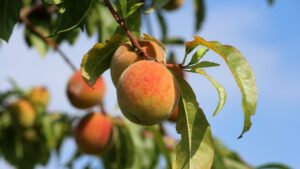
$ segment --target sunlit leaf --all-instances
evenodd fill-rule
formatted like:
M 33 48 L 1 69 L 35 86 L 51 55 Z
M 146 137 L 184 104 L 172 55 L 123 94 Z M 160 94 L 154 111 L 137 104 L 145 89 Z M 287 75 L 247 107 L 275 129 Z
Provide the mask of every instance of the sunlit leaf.
M 115 51 L 120 45 L 120 44 L 124 42 L 125 38 L 124 36 L 120 35 L 114 35 L 113 37 L 105 42 L 101 43 L 98 43 L 84 55 L 81 65 L 81 72 L 84 79 L 89 85 L 93 85 L 102 73 L 108 69 L 110 65 L 110 62 Z
M 224 106 L 226 102 L 227 95 L 224 87 L 217 82 L 214 78 L 210 76 L 202 69 L 198 69 L 194 70 L 195 72 L 200 74 L 204 76 L 213 84 L 217 91 L 219 96 L 219 99 L 218 104 L 213 114 L 213 116 L 217 115 L 218 111 L 219 113 L 220 111 Z
M 130 7 L 129 11 L 126 15 L 125 18 L 127 18 L 137 11 L 138 9 L 144 5 L 144 3 L 138 3 L 134 4 L 134 5 Z
M 201 68 L 214 67 L 219 66 L 219 64 L 214 62 L 207 61 L 203 61 L 199 63 L 191 66 L 188 66 L 188 68 L 194 69 Z
M 256 110 L 257 100 L 258 97 L 256 83 L 256 79 L 252 69 L 248 62 L 242 54 L 235 48 L 231 46 L 224 45 L 216 41 L 207 41 L 201 37 L 195 36 L 193 41 L 187 43 L 189 47 L 187 51 L 188 51 L 198 45 L 203 45 L 214 51 L 218 54 L 224 59 L 232 73 L 235 79 L 237 84 L 241 91 L 242 95 L 242 106 L 244 113 L 244 125 L 243 130 L 239 138 L 241 138 L 243 134 L 249 130 L 251 126 L 251 116 L 255 114 Z
M 214 150 L 211 130 L 208 122 L 201 108 L 200 108 L 195 95 L 192 89 L 188 83 L 184 80 L 180 78 L 177 78 L 181 89 L 181 93 L 179 107 L 180 112 L 176 127 L 177 132 L 181 135 L 181 139 L 179 143 L 176 148 L 176 161 L 175 165 L 176 169 L 210 169 L 212 165 L 214 156 Z
M 188 65 L 192 65 L 198 63 L 208 51 L 210 49 L 206 48 L 200 48 L 192 57 L 192 58 Z

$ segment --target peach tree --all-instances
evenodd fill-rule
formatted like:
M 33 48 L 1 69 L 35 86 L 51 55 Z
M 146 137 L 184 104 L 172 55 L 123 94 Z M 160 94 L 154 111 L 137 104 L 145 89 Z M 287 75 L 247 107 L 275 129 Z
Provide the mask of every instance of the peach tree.
M 106 0 L 0 0 L 0 38 L 8 42 L 16 23 L 24 26 L 24 37 L 28 46 L 36 49 L 40 55 L 44 55 L 51 49 L 59 53 L 63 60 L 74 72 L 67 85 L 66 92 L 70 103 L 75 107 L 88 112 L 82 117 L 48 110 L 49 93 L 45 87 L 36 87 L 26 91 L 12 81 L 12 90 L 0 92 L 0 155 L 8 162 L 18 168 L 30 169 L 39 164 L 46 165 L 50 158 L 52 152 L 59 154 L 64 140 L 71 137 L 75 139 L 78 149 L 71 159 L 62 165 L 66 167 L 73 168 L 77 160 L 86 154 L 93 155 L 100 158 L 104 167 L 109 169 L 130 168 L 134 169 L 141 168 L 149 169 L 158 168 L 190 169 L 275 168 L 289 168 L 280 164 L 268 164 L 257 167 L 253 167 L 244 161 L 234 152 L 225 147 L 219 140 L 215 139 L 206 116 L 211 114 L 215 116 L 221 111 L 226 101 L 226 92 L 224 87 L 205 71 L 204 69 L 221 66 L 217 63 L 210 61 L 206 54 L 210 51 L 214 52 L 223 59 L 231 72 L 242 95 L 241 105 L 244 115 L 244 123 L 238 138 L 242 137 L 251 127 L 251 117 L 255 114 L 258 96 L 255 76 L 251 67 L 241 52 L 233 46 L 223 44 L 217 41 L 209 41 L 197 35 L 187 41 L 182 38 L 168 36 L 169 27 L 166 23 L 165 12 L 173 11 L 179 8 L 184 4 L 184 0 L 118 0 L 114 1 Z M 189 82 L 185 78 L 186 73 L 195 73 L 208 79 L 217 90 L 219 98 L 214 112 L 204 113 Z M 98 42 L 88 50 L 83 57 L 79 71 L 60 46 L 64 41 L 74 45 L 78 36 L 84 32 L 89 37 L 98 35 Z M 123 116 L 113 116 L 106 112 L 103 101 L 106 87 L 102 75 L 106 70 L 110 70 L 113 83 L 116 88 L 117 101 Z M 195 32 L 200 31 L 205 15 L 205 5 L 204 0 L 194 0 L 195 26 Z M 151 24 L 147 19 L 148 13 L 153 13 L 157 18 L 156 22 L 160 27 L 161 37 L 154 37 L 141 31 L 142 24 L 147 24 L 151 29 Z M 167 57 L 167 47 L 174 44 L 185 46 L 185 54 L 180 57 L 181 62 L 176 62 L 172 53 Z M 168 121 L 176 124 L 176 131 L 182 137 L 178 141 L 169 136 L 162 124 Z M 89 112 L 92 107 L 97 107 L 97 111 Z M 268 1 L 271 5 L 274 1 Z

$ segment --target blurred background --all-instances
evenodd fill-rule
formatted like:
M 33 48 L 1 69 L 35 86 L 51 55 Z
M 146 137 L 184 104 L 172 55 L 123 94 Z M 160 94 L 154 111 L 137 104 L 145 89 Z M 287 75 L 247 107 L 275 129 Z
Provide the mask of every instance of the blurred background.
M 241 139 L 237 139 L 242 129 L 243 119 L 243 114 L 241 106 L 241 95 L 228 69 L 223 61 L 212 52 L 205 56 L 208 59 L 220 63 L 220 67 L 207 71 L 221 83 L 227 91 L 228 97 L 226 106 L 215 118 L 211 117 L 217 103 L 218 96 L 213 86 L 205 79 L 200 76 L 188 74 L 188 79 L 196 93 L 199 102 L 207 116 L 215 136 L 224 142 L 230 148 L 236 151 L 249 163 L 255 165 L 273 161 L 285 163 L 294 168 L 300 168 L 300 145 L 299 123 L 300 115 L 300 75 L 300 58 L 297 51 L 300 47 L 300 1 L 296 0 L 284 1 L 276 1 L 274 5 L 270 6 L 265 1 L 257 0 L 206 1 L 206 15 L 201 32 L 194 33 L 193 26 L 189 27 L 193 22 L 192 1 L 186 0 L 185 5 L 173 13 L 165 13 L 170 35 L 183 37 L 187 40 L 192 40 L 194 35 L 199 35 L 208 40 L 215 40 L 234 46 L 240 50 L 251 64 L 257 77 L 259 96 L 258 106 L 256 114 L 252 119 L 253 124 L 251 130 Z M 51 91 L 51 101 L 49 109 L 54 110 L 62 110 L 67 112 L 81 114 L 80 110 L 73 108 L 67 100 L 65 90 L 67 82 L 73 71 L 67 67 L 58 54 L 53 51 L 49 52 L 45 57 L 40 57 L 35 49 L 29 49 L 25 44 L 23 36 L 23 28 L 17 25 L 8 43 L 1 43 L 0 50 L 0 90 L 7 90 L 11 87 L 6 78 L 14 78 L 23 88 L 29 88 L 36 85 L 45 85 Z M 97 41 L 97 37 L 88 38 L 83 32 L 74 46 L 62 44 L 61 48 L 75 64 L 79 68 L 82 57 Z M 108 112 L 116 115 L 121 113 L 116 109 L 117 104 L 116 100 L 115 89 L 111 81 L 109 71 L 103 73 L 108 87 L 105 103 Z M 63 153 L 62 160 L 67 159 L 69 155 L 75 148 L 74 140 L 67 140 L 65 144 L 67 145 Z M 178 62 L 182 60 L 185 48 L 176 46 L 167 46 L 168 52 L 176 51 Z M 159 26 L 153 21 L 157 18 L 150 13 L 149 18 L 152 22 L 152 36 L 159 36 Z M 175 125 L 167 124 L 168 132 L 175 137 L 179 138 L 175 130 Z M 46 168 L 57 168 L 57 157 L 53 157 Z M 13 168 L 0 159 L 0 169 L 6 169 Z M 149 33 L 144 25 L 142 32 Z M 92 160 L 92 157 L 87 157 L 85 161 Z

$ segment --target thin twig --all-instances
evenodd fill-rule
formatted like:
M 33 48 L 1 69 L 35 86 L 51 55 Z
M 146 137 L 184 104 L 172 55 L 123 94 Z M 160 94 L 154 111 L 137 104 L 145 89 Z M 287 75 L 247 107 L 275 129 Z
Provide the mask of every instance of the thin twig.
M 44 6 L 41 4 L 30 7 L 26 7 L 22 9 L 21 10 L 20 14 L 20 18 L 22 22 L 28 29 L 30 31 L 35 34 L 39 37 L 50 46 L 57 52 L 59 53 L 62 58 L 74 72 L 78 70 L 77 69 L 75 65 L 71 62 L 67 56 L 59 47 L 57 43 L 53 39 L 47 38 L 47 33 L 35 25 L 31 23 L 31 22 L 28 17 L 29 17 L 29 15 L 35 11 L 42 10 L 43 10 Z M 50 8 L 50 11 L 53 11 L 53 8 Z
M 139 43 L 138 41 L 130 31 L 125 24 L 125 22 L 117 13 L 113 7 L 109 0 L 104 0 L 104 3 L 106 7 L 107 7 L 114 18 L 121 27 L 122 27 L 129 38 L 133 46 L 138 49 L 138 54 L 148 60 L 153 60 L 154 58 L 150 56 L 145 52 L 143 51 L 142 47 Z

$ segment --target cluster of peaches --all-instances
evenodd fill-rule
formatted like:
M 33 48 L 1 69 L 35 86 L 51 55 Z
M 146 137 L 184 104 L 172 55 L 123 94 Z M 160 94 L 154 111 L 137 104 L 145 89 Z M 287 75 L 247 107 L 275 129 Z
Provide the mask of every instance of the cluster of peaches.
M 115 52 L 112 59 L 110 67 L 111 77 L 113 83 L 116 88 L 118 104 L 123 115 L 132 122 L 141 125 L 154 125 L 168 119 L 175 122 L 178 115 L 178 105 L 180 93 L 180 89 L 177 81 L 172 72 L 172 71 L 183 78 L 183 73 L 181 69 L 175 66 L 169 68 L 173 70 L 171 71 L 166 67 L 166 54 L 164 49 L 158 42 L 144 39 L 140 39 L 139 43 L 142 47 L 143 51 L 153 58 L 153 60 L 144 60 L 132 46 L 130 42 L 122 44 Z M 74 131 L 75 139 L 80 150 L 85 153 L 92 154 L 100 154 L 105 151 L 110 144 L 112 138 L 113 128 L 113 123 L 110 117 L 101 112 L 94 112 L 86 115 L 80 120 Z M 75 107 L 81 109 L 86 109 L 97 105 L 101 105 L 105 91 L 105 84 L 104 79 L 100 76 L 93 87 L 89 87 L 84 81 L 79 70 L 70 79 L 67 86 L 67 95 L 71 104 Z

